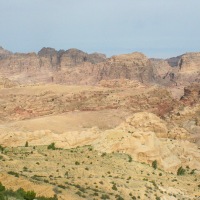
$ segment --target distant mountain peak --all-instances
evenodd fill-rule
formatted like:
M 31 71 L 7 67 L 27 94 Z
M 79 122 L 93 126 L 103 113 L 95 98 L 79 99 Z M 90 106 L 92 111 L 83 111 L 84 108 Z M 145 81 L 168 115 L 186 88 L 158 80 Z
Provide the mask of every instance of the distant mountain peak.
M 5 49 L 1 46 L 0 47 L 0 55 L 8 55 L 13 53 Z
M 39 56 L 47 56 L 56 54 L 58 52 L 53 48 L 47 47 L 43 47 L 38 53 Z

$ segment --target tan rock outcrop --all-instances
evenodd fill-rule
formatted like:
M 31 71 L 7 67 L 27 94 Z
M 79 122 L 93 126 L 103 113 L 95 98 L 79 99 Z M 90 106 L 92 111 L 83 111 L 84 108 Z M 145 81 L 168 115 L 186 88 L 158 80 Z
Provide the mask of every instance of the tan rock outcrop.
M 162 84 L 168 86 L 187 86 L 192 83 L 195 82 L 200 82 L 200 78 L 199 80 L 200 74 L 200 54 L 199 52 L 196 52 L 192 53 L 187 53 L 180 56 L 164 60 L 162 59 L 151 59 L 152 62 L 154 66 L 155 75 L 156 77 L 157 83 Z
M 125 123 L 121 125 L 126 131 L 133 132 L 137 131 L 148 132 L 154 132 L 158 138 L 159 137 L 163 138 L 167 137 L 167 132 L 168 130 L 166 125 L 164 121 L 159 118 L 159 117 L 152 113 L 145 112 L 141 112 L 139 113 L 135 113 L 134 115 L 127 119 Z
M 165 122 L 155 115 L 151 113 L 142 112 L 140 113 L 136 113 L 118 126 L 113 129 L 102 131 L 97 128 L 91 128 L 81 132 L 77 131 L 65 132 L 59 135 L 48 130 L 41 130 L 32 132 L 16 131 L 1 133 L 0 138 L 1 144 L 9 146 L 24 146 L 27 140 L 31 146 L 38 145 L 48 145 L 53 142 L 55 142 L 57 147 L 68 148 L 66 149 L 74 148 L 78 146 L 91 145 L 97 150 L 101 152 L 109 152 L 107 153 L 117 152 L 129 154 L 135 161 L 144 162 L 151 164 L 154 160 L 158 161 L 159 166 L 167 171 L 171 171 L 175 172 L 180 166 L 188 166 L 192 169 L 195 168 L 200 170 L 200 151 L 197 146 L 197 145 L 186 140 L 187 132 L 179 128 L 175 128 L 170 131 L 167 128 Z
M 18 83 L 10 80 L 8 78 L 0 77 L 0 89 L 3 88 L 10 88 L 15 87 L 19 85 Z
M 179 67 L 180 72 L 183 73 L 190 73 L 199 72 L 200 68 L 200 54 L 199 52 L 195 52 L 193 53 L 187 53 L 183 55 L 179 61 L 178 65 Z
M 182 140 L 174 140 L 166 139 L 168 130 L 167 129 L 165 123 L 152 113 L 137 113 L 133 115 L 133 117 L 127 119 L 126 121 L 116 128 L 111 130 L 105 131 L 98 140 L 95 141 L 94 146 L 97 150 L 110 153 L 113 152 L 118 152 L 130 154 L 136 160 L 142 162 L 146 162 L 150 164 L 155 160 L 157 160 L 159 164 L 163 168 L 168 171 L 175 171 L 182 165 L 188 165 L 192 168 L 197 167 L 200 169 L 200 152 L 195 144 Z M 185 134 L 183 136 L 181 132 L 175 132 L 178 138 L 179 134 L 184 138 Z M 180 131 L 181 130 L 176 129 L 176 131 Z

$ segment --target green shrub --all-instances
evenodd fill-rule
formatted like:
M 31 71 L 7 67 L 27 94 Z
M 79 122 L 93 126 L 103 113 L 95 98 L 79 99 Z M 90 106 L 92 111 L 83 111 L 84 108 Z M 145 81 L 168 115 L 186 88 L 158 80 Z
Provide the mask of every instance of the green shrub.
M 82 193 L 79 191 L 77 191 L 76 194 L 80 196 L 82 196 Z
M 154 186 L 155 188 L 159 188 L 158 187 L 155 181 L 153 180 L 154 181 L 150 181 Z
M 102 157 L 106 156 L 106 152 L 102 153 L 101 157 Z
M 180 166 L 178 170 L 177 171 L 177 175 L 180 175 L 178 176 L 183 175 L 184 175 L 186 170 L 181 166 L 181 168 Z
M 155 169 L 157 169 L 157 160 L 154 160 L 152 163 L 152 167 Z
M 33 191 L 27 191 L 26 193 L 25 191 L 24 198 L 26 200 L 31 200 L 35 199 L 36 195 L 37 194 Z
M 103 185 L 103 181 L 98 182 Z
M 63 188 L 61 189 L 66 189 L 66 186 L 59 184 L 58 187 Z
M 1 193 L 0 194 L 0 200 L 5 200 L 5 196 Z
M 30 146 L 28 145 L 28 141 L 26 141 L 25 146 L 26 147 Z
M 28 171 L 28 168 L 24 166 L 23 169 L 23 171 Z
M 0 146 L 0 151 L 2 151 L 3 152 L 5 148 L 1 145 Z
M 16 177 L 19 177 L 19 174 L 16 172 L 11 171 L 7 172 L 7 173 Z
M 117 191 L 117 188 L 115 183 L 112 187 L 113 190 Z
M 37 197 L 37 200 L 58 200 L 57 196 L 55 194 L 54 197 L 50 197 L 50 198 L 42 196 L 40 197 L 41 196 Z
M 76 165 L 80 165 L 80 162 L 76 161 L 75 164 Z
M 49 145 L 48 145 L 47 149 L 50 149 L 55 150 L 56 149 L 55 144 L 54 142 L 52 143 Z
M 125 199 L 120 196 L 118 194 L 116 197 L 116 200 L 123 200 Z
M 5 185 L 4 187 L 0 181 L 0 192 L 5 191 Z
M 128 162 L 132 162 L 132 158 L 129 154 L 128 157 Z
M 193 169 L 190 173 L 191 174 L 195 174 L 195 170 L 197 169 Z
M 23 188 L 19 188 L 16 192 L 19 196 L 24 197 L 25 196 L 25 192 Z
M 96 191 L 94 194 L 93 192 L 93 196 L 98 196 L 98 193 Z
M 110 199 L 110 197 L 106 194 L 102 194 L 101 199 L 107 200 L 105 199 Z
M 14 199 L 32 200 L 35 199 L 36 195 L 37 194 L 33 191 L 27 191 L 27 192 L 22 188 L 21 188 L 16 191 L 14 191 L 10 189 L 8 191 L 0 182 L 0 200 L 7 200 L 11 198 L 9 197 L 14 197 Z M 39 197 L 41 196 L 37 197 L 37 200 L 58 200 L 57 196 L 52 197 L 48 198 L 43 196 Z

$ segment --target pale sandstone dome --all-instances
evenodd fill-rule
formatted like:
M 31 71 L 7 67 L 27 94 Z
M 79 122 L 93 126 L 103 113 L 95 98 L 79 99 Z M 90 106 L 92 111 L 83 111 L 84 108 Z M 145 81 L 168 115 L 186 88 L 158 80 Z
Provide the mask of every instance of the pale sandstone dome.
M 135 113 L 132 117 L 128 118 L 125 123 L 123 123 L 115 129 L 106 131 L 101 140 L 97 142 L 97 149 L 101 151 L 106 151 L 110 153 L 116 151 L 127 153 L 133 156 L 135 160 L 142 162 L 144 161 L 150 164 L 153 160 L 157 160 L 164 169 L 168 171 L 175 171 L 182 164 L 187 164 L 191 167 L 197 166 L 199 170 L 200 164 L 200 152 L 197 146 L 185 140 L 175 140 L 163 139 L 169 137 L 171 133 L 170 132 L 168 136 L 168 130 L 164 121 L 160 120 L 156 115 L 149 113 Z M 176 129 L 176 135 L 180 134 L 182 137 L 182 132 L 177 132 L 182 130 Z M 192 157 L 187 158 L 188 154 Z M 185 130 L 185 136 L 187 133 Z M 194 152 L 191 154 L 192 150 Z
M 55 142 L 58 147 L 66 148 L 70 149 L 79 146 L 92 145 L 96 150 L 109 153 L 118 152 L 129 154 L 133 157 L 134 160 L 151 164 L 156 159 L 161 167 L 167 171 L 176 171 L 181 165 L 193 168 L 200 169 L 200 151 L 196 145 L 186 140 L 189 134 L 184 130 L 177 127 L 169 133 L 165 122 L 155 115 L 151 113 L 141 112 L 143 113 L 137 113 L 130 117 L 124 122 L 117 127 L 111 130 L 101 131 L 97 128 L 93 128 L 80 132 L 76 131 L 70 132 L 65 132 L 61 134 L 56 134 L 48 130 L 43 130 L 32 132 L 16 132 L 1 134 L 1 143 L 11 146 L 23 146 L 27 140 L 30 145 L 47 145 L 53 142 Z M 177 138 L 180 133 L 180 140 L 169 140 L 174 137 L 175 134 Z

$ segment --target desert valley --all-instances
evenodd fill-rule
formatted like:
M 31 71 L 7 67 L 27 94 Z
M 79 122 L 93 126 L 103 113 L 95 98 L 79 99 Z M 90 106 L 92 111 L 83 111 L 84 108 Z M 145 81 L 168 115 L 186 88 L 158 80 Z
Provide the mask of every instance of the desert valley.
M 167 59 L 149 58 L 142 53 L 137 52 L 118 55 L 107 58 L 104 54 L 98 53 L 89 54 L 77 49 L 62 50 L 58 51 L 52 48 L 43 48 L 37 53 L 13 53 L 1 47 L 0 52 L 0 181 L 0 199 L 28 199 L 91 200 L 107 199 L 116 200 L 148 199 L 165 200 L 200 200 L 200 53 L 194 52 Z

